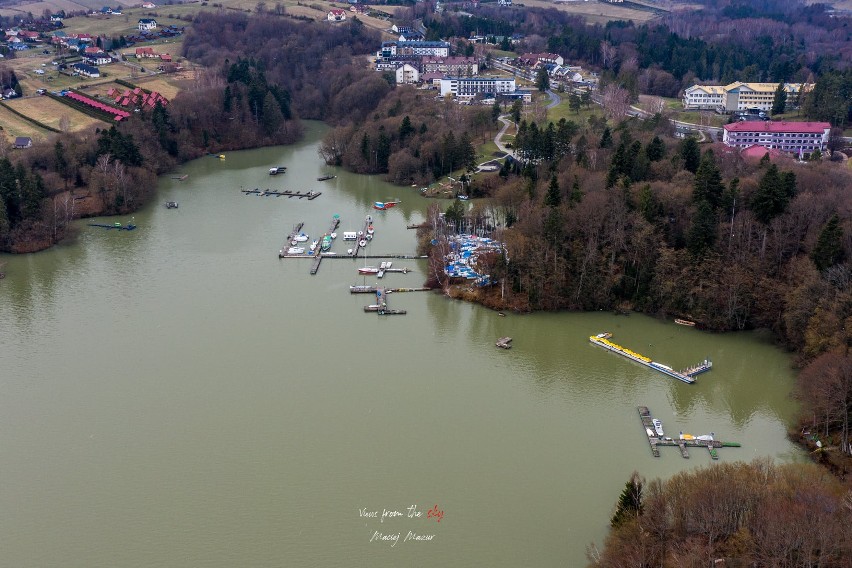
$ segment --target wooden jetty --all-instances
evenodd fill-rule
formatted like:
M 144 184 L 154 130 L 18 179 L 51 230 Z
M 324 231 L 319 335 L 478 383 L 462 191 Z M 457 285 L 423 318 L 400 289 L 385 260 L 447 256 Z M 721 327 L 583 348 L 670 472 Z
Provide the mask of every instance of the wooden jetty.
M 90 223 L 87 225 L 94 227 L 104 228 L 109 230 L 111 229 L 130 231 L 136 229 L 136 225 L 131 223 L 126 224 L 128 225 L 123 225 L 120 223 L 115 223 L 111 225 L 107 224 L 94 223 Z
M 502 337 L 497 340 L 495 345 L 503 349 L 509 349 L 512 347 L 511 343 L 513 338 L 509 337 Z
M 384 288 L 376 287 L 375 289 L 376 299 L 376 303 L 368 306 L 364 306 L 364 312 L 375 312 L 379 315 L 405 315 L 407 311 L 394 309 L 389 308 L 386 300 L 387 292 Z
M 333 179 L 337 177 L 336 175 L 325 175 L 323 176 L 319 177 L 318 176 L 317 181 L 325 181 Z
M 310 270 L 310 275 L 315 275 L 318 271 L 322 260 L 327 256 L 323 254 L 323 252 L 318 244 L 315 250 L 314 255 L 314 260 Z M 340 222 L 339 215 L 334 215 L 333 217 L 326 235 L 334 233 L 339 226 Z
M 283 258 L 291 256 L 286 254 L 287 249 L 290 247 L 290 243 L 293 241 L 294 237 L 300 233 L 304 225 L 304 222 L 299 222 L 294 226 L 293 230 L 289 233 L 285 242 L 283 246 L 279 252 L 279 258 Z
M 407 229 L 415 229 L 424 228 L 429 226 L 427 222 L 422 222 L 424 223 L 416 224 L 411 224 L 407 225 Z
M 291 198 L 295 197 L 300 199 L 305 198 L 312 200 L 320 196 L 322 192 L 309 191 L 305 192 L 286 190 L 282 191 L 267 189 L 262 190 L 258 188 L 249 190 L 243 189 L 240 191 L 246 195 L 254 194 L 252 195 L 263 196 L 286 197 Z
M 656 434 L 653 419 L 648 408 L 644 406 L 637 406 L 642 423 L 644 432 L 648 440 L 653 457 L 660 457 L 659 446 L 677 446 L 683 458 L 690 458 L 687 447 L 704 447 L 708 449 L 711 459 L 718 460 L 718 454 L 717 449 L 723 447 L 741 447 L 740 443 L 732 442 L 723 442 L 712 439 L 698 439 L 691 436 L 686 437 L 681 433 L 680 437 L 676 439 L 669 437 L 661 437 Z
M 184 174 L 182 175 L 172 176 L 171 179 L 182 181 L 188 178 L 188 174 Z
M 376 293 L 379 287 L 366 285 L 354 285 L 349 287 L 351 294 L 359 294 Z M 385 294 L 406 292 L 425 291 L 430 291 L 432 288 L 424 287 L 417 288 L 385 288 Z

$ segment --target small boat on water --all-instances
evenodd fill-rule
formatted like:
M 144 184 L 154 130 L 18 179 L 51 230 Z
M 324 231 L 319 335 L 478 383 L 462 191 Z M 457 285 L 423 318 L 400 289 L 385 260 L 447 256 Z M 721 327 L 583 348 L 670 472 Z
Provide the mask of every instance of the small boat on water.
M 664 437 L 664 433 L 661 421 L 657 419 L 653 419 L 652 422 L 657 435 L 661 437 Z
M 320 245 L 321 251 L 325 252 L 329 250 L 332 244 L 332 240 L 330 235 L 326 234 L 322 238 Z
M 324 181 L 336 178 L 336 175 L 323 175 L 325 176 L 318 177 L 317 180 L 318 181 Z
M 369 233 L 366 236 L 366 240 L 369 241 L 371 241 L 373 237 L 373 234 Z
M 374 233 L 374 229 L 373 225 L 369 225 L 367 229 L 367 234 L 372 234 Z
M 168 209 L 175 209 L 179 207 L 178 203 L 174 201 L 169 201 L 165 202 L 165 207 Z
M 695 322 L 678 318 L 673 321 L 677 324 L 692 327 L 693 327 L 697 324 Z
M 680 435 L 680 439 L 683 440 L 695 440 L 695 436 L 694 436 L 690 434 L 685 434 L 681 432 Z
M 296 247 L 292 246 L 287 249 L 287 254 L 293 255 L 300 254 L 304 254 L 306 248 L 302 247 Z
M 309 238 L 308 234 L 302 233 L 294 237 L 294 240 L 298 242 L 306 242 Z
M 317 240 L 313 240 L 310 246 L 310 250 L 313 251 L 315 251 L 317 247 L 318 245 L 319 247 L 319 241 Z
M 649 428 L 647 428 L 645 429 L 648 436 L 649 437 L 654 437 L 655 435 L 655 433 Z
M 696 440 L 707 441 L 714 441 L 714 433 L 710 432 L 712 433 L 708 435 L 703 435 L 695 436 Z
M 358 269 L 359 274 L 376 274 L 379 272 L 379 268 L 370 266 L 366 266 Z
M 286 173 L 287 166 L 277 166 L 269 169 L 269 175 L 276 175 Z
M 359 242 L 359 246 L 362 247 L 366 247 L 367 243 L 367 240 L 363 239 L 362 238 Z
M 336 232 L 332 232 L 330 235 L 332 239 L 336 239 L 337 238 L 337 234 Z
M 373 208 L 377 210 L 386 210 L 391 208 L 402 202 L 398 200 L 394 200 L 392 201 L 387 201 L 383 202 L 379 201 L 374 202 Z

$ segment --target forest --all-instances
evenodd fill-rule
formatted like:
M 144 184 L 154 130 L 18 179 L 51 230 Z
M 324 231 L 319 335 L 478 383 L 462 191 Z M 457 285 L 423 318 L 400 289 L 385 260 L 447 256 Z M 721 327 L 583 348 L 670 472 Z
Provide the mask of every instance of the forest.
M 848 566 L 852 551 L 852 493 L 846 492 L 838 481 L 816 466 L 801 464 L 775 465 L 767 461 L 758 460 L 750 463 L 720 464 L 705 468 L 678 473 L 666 481 L 656 479 L 649 482 L 634 472 L 617 501 L 611 524 L 612 528 L 602 551 L 591 545 L 587 552 L 592 568 L 642 567 L 685 568 L 711 566 L 768 568 L 801 567 L 842 568 Z

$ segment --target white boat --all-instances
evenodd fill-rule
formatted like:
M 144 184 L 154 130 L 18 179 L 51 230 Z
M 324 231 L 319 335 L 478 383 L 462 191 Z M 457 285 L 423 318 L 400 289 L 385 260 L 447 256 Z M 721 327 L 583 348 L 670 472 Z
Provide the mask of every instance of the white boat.
M 373 234 L 374 232 L 374 227 L 371 225 L 369 225 L 367 229 L 367 233 L 369 234 Z
M 319 241 L 315 240 L 311 242 L 310 249 L 311 251 L 315 251 L 318 245 L 319 245 Z
M 371 239 L 372 241 L 373 235 L 371 234 L 367 234 L 366 236 L 366 240 L 370 241 Z
M 696 436 L 697 441 L 698 440 L 707 441 L 714 441 L 714 433 L 712 433 L 708 435 L 702 435 Z
M 360 274 L 376 274 L 379 272 L 379 268 L 375 267 L 366 266 L 362 268 L 357 269 Z
M 661 437 L 664 436 L 664 432 L 662 427 L 662 423 L 661 421 L 657 419 L 653 419 L 652 422 L 657 435 Z
M 387 261 L 386 265 L 386 269 L 390 269 L 392 265 L 392 261 Z
M 294 237 L 294 240 L 298 242 L 305 242 L 309 239 L 308 235 L 302 233 Z
M 287 249 L 287 254 L 292 254 L 290 255 L 297 254 L 303 254 L 305 251 L 304 247 L 291 247 Z
M 650 428 L 646 428 L 646 432 L 649 437 L 654 437 L 655 435 L 655 434 Z
M 353 254 L 353 250 L 354 249 L 350 248 L 348 249 L 347 250 L 347 254 L 351 256 Z
M 365 239 L 361 239 L 359 242 L 359 246 L 361 247 L 365 247 L 367 245 L 367 241 Z
M 331 232 L 330 235 L 332 239 L 336 239 L 337 237 L 337 233 L 335 232 Z

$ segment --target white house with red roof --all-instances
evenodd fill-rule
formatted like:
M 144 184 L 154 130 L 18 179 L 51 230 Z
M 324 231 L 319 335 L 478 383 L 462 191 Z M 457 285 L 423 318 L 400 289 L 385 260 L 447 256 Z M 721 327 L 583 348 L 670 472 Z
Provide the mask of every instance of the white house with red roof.
M 333 9 L 328 12 L 327 17 L 327 21 L 344 21 L 346 18 L 346 14 L 344 10 L 340 9 Z
M 824 151 L 828 141 L 831 125 L 827 122 L 802 122 L 746 121 L 724 125 L 723 130 L 723 142 L 728 146 L 744 149 L 757 145 L 769 149 L 779 150 L 786 153 L 792 153 L 801 157 L 805 154 L 809 154 L 816 150 Z

